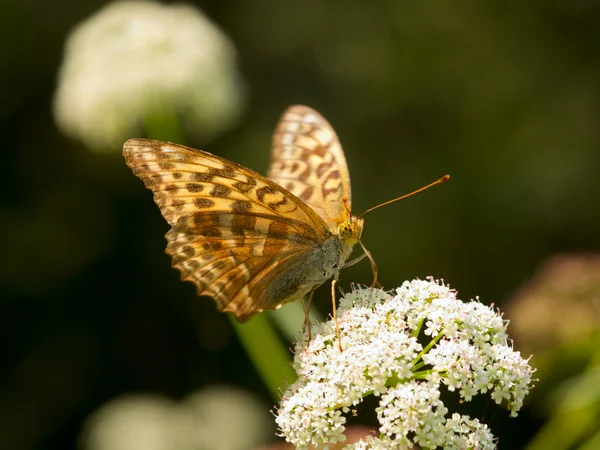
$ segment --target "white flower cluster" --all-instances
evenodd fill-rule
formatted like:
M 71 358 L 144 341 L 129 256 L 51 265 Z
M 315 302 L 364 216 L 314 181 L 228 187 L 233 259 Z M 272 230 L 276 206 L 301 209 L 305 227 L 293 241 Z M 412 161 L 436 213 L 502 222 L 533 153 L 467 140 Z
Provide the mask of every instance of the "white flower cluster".
M 239 116 L 244 99 L 241 77 L 237 69 L 236 50 L 228 37 L 198 9 L 186 4 L 165 5 L 154 1 L 118 1 L 109 4 L 93 16 L 78 25 L 68 38 L 54 101 L 55 119 L 62 130 L 97 150 L 121 150 L 123 141 L 141 133 L 140 124 L 166 116 L 182 120 L 188 131 L 201 130 L 204 139 L 230 126 Z
M 285 393 L 278 409 L 276 420 L 282 436 L 301 450 L 312 444 L 318 448 L 345 440 L 345 414 L 370 394 L 381 397 L 376 412 L 380 424 L 378 437 L 371 436 L 345 448 L 351 449 L 412 448 L 416 444 L 423 448 L 480 449 L 495 449 L 495 439 L 487 426 L 474 419 L 456 414 L 448 415 L 448 410 L 440 399 L 441 387 L 458 391 L 462 400 L 469 401 L 475 394 L 489 392 L 497 403 L 505 402 L 512 415 L 516 415 L 531 386 L 533 370 L 523 358 L 509 346 L 505 328 L 506 324 L 498 313 L 476 301 L 464 302 L 456 298 L 456 293 L 441 283 L 430 279 L 405 282 L 394 296 L 381 290 L 357 289 L 342 298 L 338 312 L 343 351 L 339 349 L 335 325 L 332 320 L 313 326 L 313 339 L 307 344 L 306 335 L 297 343 L 294 367 L 300 377 Z

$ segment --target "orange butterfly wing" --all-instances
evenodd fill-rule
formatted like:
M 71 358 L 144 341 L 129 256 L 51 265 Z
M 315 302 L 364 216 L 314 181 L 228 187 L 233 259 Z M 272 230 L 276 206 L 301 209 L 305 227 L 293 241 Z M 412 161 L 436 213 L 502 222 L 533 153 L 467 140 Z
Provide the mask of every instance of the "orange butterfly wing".
M 295 105 L 290 107 L 284 112 L 276 129 L 273 139 L 272 162 L 268 172 L 268 177 L 295 195 L 318 213 L 332 230 L 337 230 L 337 225 L 350 218 L 351 204 L 351 190 L 349 173 L 342 147 L 335 132 L 326 119 L 313 109 L 306 106 Z
M 275 183 L 244 167 L 206 152 L 175 144 L 145 139 L 132 139 L 125 143 L 123 152 L 127 163 L 152 192 L 163 216 L 173 227 L 166 235 L 168 241 L 167 252 L 173 259 L 173 266 L 179 269 L 183 280 L 193 281 L 199 294 L 211 296 L 216 300 L 219 310 L 232 312 L 238 320 L 244 321 L 263 309 L 273 309 L 320 284 L 332 275 L 332 271 L 343 263 L 342 248 L 338 237 L 333 235 L 324 221 L 310 207 Z

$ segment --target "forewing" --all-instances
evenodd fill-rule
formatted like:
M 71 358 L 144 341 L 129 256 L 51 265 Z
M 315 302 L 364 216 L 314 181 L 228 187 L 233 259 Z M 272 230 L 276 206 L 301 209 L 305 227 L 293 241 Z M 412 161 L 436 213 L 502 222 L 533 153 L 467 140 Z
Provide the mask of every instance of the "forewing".
M 180 270 L 182 280 L 194 282 L 199 295 L 206 295 L 215 299 L 219 310 L 232 312 L 241 323 L 262 310 L 278 308 L 282 302 L 272 302 L 267 298 L 268 288 L 272 281 L 314 248 L 314 233 L 305 225 L 273 215 L 226 213 L 217 215 L 204 212 L 199 213 L 181 218 L 177 223 L 166 235 L 168 241 L 167 252 L 173 259 L 173 266 Z
M 342 147 L 334 130 L 324 117 L 314 110 L 306 106 L 296 105 L 288 108 L 282 116 L 274 134 L 271 165 L 268 174 L 269 178 L 297 196 L 319 214 L 332 230 L 337 229 L 337 225 L 350 217 L 351 203 L 351 190 L 349 173 Z
M 125 142 L 123 152 L 128 165 L 154 194 L 154 198 L 163 216 L 173 226 L 182 217 L 199 212 L 210 212 L 216 214 L 226 212 L 264 214 L 272 214 L 306 224 L 314 231 L 318 239 L 323 239 L 330 233 L 322 219 L 308 206 L 277 184 L 253 171 L 240 165 L 206 152 L 181 145 L 148 139 L 132 139 Z

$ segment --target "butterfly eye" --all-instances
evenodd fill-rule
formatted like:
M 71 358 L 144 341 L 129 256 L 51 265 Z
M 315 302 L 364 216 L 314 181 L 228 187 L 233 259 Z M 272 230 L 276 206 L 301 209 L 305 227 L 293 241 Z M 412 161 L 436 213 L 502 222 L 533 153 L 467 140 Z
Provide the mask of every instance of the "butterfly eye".
M 340 223 L 338 226 L 338 232 L 341 238 L 345 239 L 350 237 L 352 233 L 352 228 L 348 221 L 347 221 Z

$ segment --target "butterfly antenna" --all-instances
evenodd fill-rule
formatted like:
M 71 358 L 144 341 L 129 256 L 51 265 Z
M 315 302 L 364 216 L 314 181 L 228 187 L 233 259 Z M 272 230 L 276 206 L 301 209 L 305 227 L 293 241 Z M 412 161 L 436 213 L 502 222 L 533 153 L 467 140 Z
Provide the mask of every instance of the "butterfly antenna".
M 450 179 L 450 175 L 445 175 L 439 179 L 421 188 L 407 194 L 380 204 L 368 209 L 358 216 L 358 218 L 361 218 L 368 213 L 374 210 L 414 195 L 423 191 L 438 184 L 440 184 Z
M 349 215 L 351 215 L 351 211 L 348 205 L 348 198 L 346 197 L 345 196 L 342 200 L 344 207 Z

